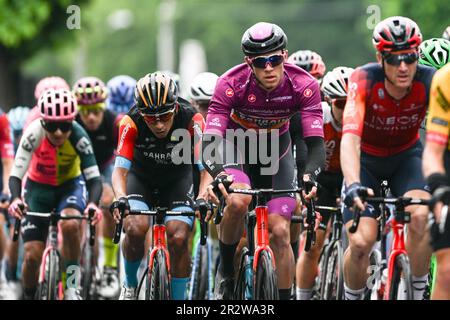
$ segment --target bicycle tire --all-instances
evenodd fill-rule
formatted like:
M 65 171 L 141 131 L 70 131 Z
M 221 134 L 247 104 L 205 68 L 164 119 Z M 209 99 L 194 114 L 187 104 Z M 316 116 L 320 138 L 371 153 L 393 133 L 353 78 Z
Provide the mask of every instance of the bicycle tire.
M 252 272 L 252 268 L 249 250 L 247 247 L 243 247 L 241 253 L 239 267 L 236 279 L 236 284 L 234 294 L 234 300 L 251 300 L 252 284 L 252 280 L 249 281 L 248 274 L 250 272 Z
M 158 250 L 154 257 L 153 265 L 152 265 L 147 274 L 147 281 L 146 296 L 145 294 L 147 300 L 170 300 L 170 281 L 166 263 L 166 256 L 164 250 Z
M 97 279 L 96 274 L 97 270 L 95 258 L 93 258 L 93 253 L 88 243 L 83 244 L 82 259 L 81 258 L 82 273 L 82 281 L 81 279 L 82 288 L 81 295 L 83 300 L 95 300 L 98 298 L 97 293 Z
M 256 268 L 256 272 L 254 276 L 254 281 L 253 285 L 254 289 L 254 293 L 253 296 L 255 300 L 279 300 L 277 281 L 276 271 L 273 267 L 272 262 L 272 258 L 269 252 L 264 250 L 259 253 L 259 259 L 258 264 Z
M 56 250 L 50 250 L 44 262 L 44 275 L 43 282 L 39 283 L 38 292 L 38 300 L 57 300 L 58 296 L 58 284 L 59 262 L 59 257 Z
M 389 300 L 397 300 L 399 291 L 400 281 L 403 276 L 406 295 L 406 300 L 413 300 L 412 277 L 409 260 L 408 256 L 404 254 L 400 254 L 396 256 L 393 270 L 392 277 L 389 290 Z
M 325 266 L 325 271 L 326 275 L 324 277 L 325 281 L 324 285 L 323 298 L 326 300 L 343 300 L 344 288 L 343 261 L 343 250 L 342 245 L 339 241 L 335 241 L 328 254 Z
M 377 248 L 371 252 L 369 259 L 369 265 L 373 267 L 369 276 L 374 282 L 370 284 L 371 288 L 368 288 L 365 293 L 364 300 L 381 300 L 384 298 L 378 296 L 378 290 L 381 286 L 382 268 L 381 264 L 382 260 L 381 252 Z
M 191 284 L 192 282 L 191 295 L 190 300 L 203 300 L 207 299 L 208 283 L 209 282 L 208 275 L 209 261 L 208 263 L 209 255 L 207 245 L 202 246 L 197 242 L 196 252 L 194 258 L 194 264 L 192 277 Z

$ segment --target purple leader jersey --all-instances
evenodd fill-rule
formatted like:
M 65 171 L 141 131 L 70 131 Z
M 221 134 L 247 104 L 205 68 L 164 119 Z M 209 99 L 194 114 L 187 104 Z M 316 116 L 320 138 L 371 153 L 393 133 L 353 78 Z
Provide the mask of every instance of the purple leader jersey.
M 260 87 L 250 67 L 244 63 L 231 69 L 221 76 L 216 85 L 215 91 L 210 103 L 206 120 L 205 134 L 218 135 L 224 137 L 226 129 L 280 129 L 280 135 L 289 130 L 289 118 L 299 111 L 301 115 L 301 123 L 303 130 L 303 137 L 319 136 L 323 138 L 323 121 L 320 91 L 317 81 L 309 73 L 298 67 L 288 63 L 284 64 L 284 73 L 280 85 L 269 93 Z

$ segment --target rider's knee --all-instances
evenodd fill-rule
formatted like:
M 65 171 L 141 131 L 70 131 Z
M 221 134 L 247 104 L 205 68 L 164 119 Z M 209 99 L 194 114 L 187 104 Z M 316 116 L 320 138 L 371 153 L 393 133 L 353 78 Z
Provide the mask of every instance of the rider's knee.
M 79 234 L 80 225 L 78 221 L 74 220 L 64 220 L 66 221 L 61 221 L 60 226 L 62 234 L 65 236 L 70 235 L 68 236 L 73 236 Z
M 168 235 L 168 246 L 174 248 L 187 248 L 188 244 L 188 232 L 185 230 L 178 230 L 172 234 Z
M 419 236 L 423 236 L 427 232 L 428 218 L 428 210 L 425 208 L 417 208 L 419 209 L 415 210 L 411 216 L 411 221 L 408 226 L 408 232 L 409 232 L 413 235 L 415 234 Z
M 273 226 L 271 230 L 271 240 L 276 248 L 290 248 L 290 231 L 289 233 L 290 228 L 289 225 L 285 224 L 279 224 L 274 226 Z
M 25 248 L 24 253 L 23 260 L 24 258 L 24 265 L 31 269 L 36 269 L 39 267 L 41 258 L 40 253 L 32 248 Z
M 356 234 L 355 234 L 352 239 L 350 243 L 351 256 L 359 260 L 369 256 L 374 244 L 374 242 Z
M 236 218 L 242 218 L 247 212 L 250 201 L 247 196 L 237 195 L 229 195 L 230 199 L 228 205 L 227 204 L 228 209 L 227 213 Z
M 147 227 L 137 223 L 126 223 L 124 228 L 126 236 L 128 237 L 131 242 L 140 242 L 138 241 L 144 242 L 145 237 L 148 230 L 148 228 Z

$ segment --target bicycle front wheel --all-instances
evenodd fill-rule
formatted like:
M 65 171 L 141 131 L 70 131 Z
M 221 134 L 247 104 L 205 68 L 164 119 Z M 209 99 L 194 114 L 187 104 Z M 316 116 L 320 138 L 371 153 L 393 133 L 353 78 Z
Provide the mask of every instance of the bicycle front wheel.
M 82 282 L 81 280 L 82 288 L 82 300 L 97 300 L 97 287 L 98 283 L 97 272 L 97 268 L 94 256 L 93 248 L 90 247 L 88 243 L 85 243 L 83 247 L 82 254 L 81 264 L 82 268 Z
M 199 242 L 196 247 L 196 253 L 194 256 L 194 265 L 192 269 L 193 273 L 192 274 L 190 294 L 190 300 L 203 300 L 207 299 L 208 286 L 209 278 L 208 272 L 209 266 L 209 257 L 210 253 L 208 249 L 208 245 L 201 246 Z
M 325 265 L 325 273 L 326 273 L 323 277 L 324 280 L 322 292 L 323 298 L 325 300 L 343 300 L 343 289 L 344 285 L 343 274 L 343 250 L 340 241 L 336 241 L 328 252 L 328 253 Z
M 400 293 L 407 300 L 413 300 L 412 278 L 409 259 L 407 255 L 403 254 L 399 254 L 395 259 L 394 268 L 390 285 L 389 292 L 389 300 L 398 300 Z M 400 283 L 402 279 L 404 284 L 403 288 L 404 292 L 401 292 Z
M 256 273 L 254 276 L 254 300 L 279 300 L 277 281 L 276 271 L 273 267 L 272 262 L 272 258 L 269 252 L 265 250 L 260 252 L 258 264 L 256 269 Z
M 249 256 L 249 251 L 247 247 L 244 247 L 241 252 L 240 262 L 238 271 L 236 279 L 236 285 L 234 295 L 234 300 L 250 300 L 252 293 L 252 269 L 251 260 Z
M 44 275 L 39 284 L 38 291 L 38 300 L 57 300 L 58 296 L 58 283 L 60 278 L 59 261 L 59 256 L 56 250 L 50 250 L 44 262 Z
M 159 250 L 155 255 L 152 266 L 150 266 L 147 277 L 146 300 L 170 300 L 170 281 L 166 261 L 166 255 L 163 250 Z

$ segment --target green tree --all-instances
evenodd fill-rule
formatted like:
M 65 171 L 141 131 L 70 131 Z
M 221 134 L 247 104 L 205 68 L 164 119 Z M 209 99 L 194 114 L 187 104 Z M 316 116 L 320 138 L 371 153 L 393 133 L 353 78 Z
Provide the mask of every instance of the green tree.
M 23 82 L 21 71 L 21 67 L 25 60 L 43 48 L 52 47 L 56 48 L 62 46 L 65 42 L 69 40 L 72 34 L 68 32 L 66 21 L 69 16 L 66 9 L 72 4 L 70 0 L 35 0 L 31 1 L 25 0 L 0 0 L 0 105 L 7 108 L 25 100 L 31 102 L 32 100 L 30 92 L 25 98 L 20 96 L 20 87 Z M 82 0 L 77 3 L 85 2 L 88 0 Z

